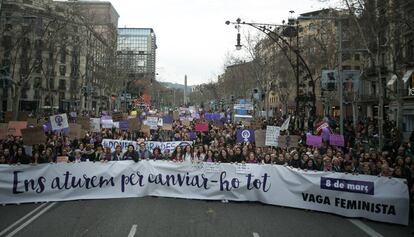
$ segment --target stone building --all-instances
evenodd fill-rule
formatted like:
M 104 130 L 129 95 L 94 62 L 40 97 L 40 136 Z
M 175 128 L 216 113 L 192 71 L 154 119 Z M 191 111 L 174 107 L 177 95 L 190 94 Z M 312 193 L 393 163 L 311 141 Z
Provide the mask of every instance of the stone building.
M 96 111 L 109 108 L 111 104 L 111 96 L 115 83 L 109 73 L 111 69 L 111 59 L 115 56 L 117 20 L 119 16 L 109 2 L 79 1 L 55 2 L 51 0 L 4 0 L 0 12 L 0 27 L 1 37 L 0 58 L 3 92 L 2 101 L 2 109 L 10 111 L 15 109 L 36 112 L 53 110 L 66 111 L 80 111 L 85 110 Z

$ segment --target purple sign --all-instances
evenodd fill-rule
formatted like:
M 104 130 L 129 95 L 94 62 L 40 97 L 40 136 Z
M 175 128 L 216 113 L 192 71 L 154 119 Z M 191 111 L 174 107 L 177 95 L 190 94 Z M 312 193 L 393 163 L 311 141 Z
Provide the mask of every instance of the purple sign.
M 374 195 L 374 183 L 372 182 L 355 180 L 339 179 L 333 178 L 321 177 L 321 181 L 320 185 L 321 189 L 336 190 L 336 191 L 347 192 L 358 193 L 370 195 Z
M 173 122 L 173 117 L 169 115 L 167 115 L 162 118 L 163 119 L 163 123 L 166 124 L 172 124 Z
M 124 130 L 128 130 L 129 126 L 128 121 L 119 121 L 119 129 Z
M 205 119 L 209 121 L 218 120 L 220 120 L 220 113 L 205 113 L 204 116 Z
M 321 136 L 317 136 L 311 135 L 308 134 L 306 139 L 306 143 L 308 146 L 317 147 L 321 147 L 322 145 L 322 138 Z
M 237 132 L 237 142 L 254 142 L 255 140 L 255 133 L 253 129 L 238 129 Z
M 334 134 L 330 134 L 329 139 L 330 146 L 331 145 L 335 146 L 339 146 L 343 147 L 345 145 L 344 136 L 342 135 Z

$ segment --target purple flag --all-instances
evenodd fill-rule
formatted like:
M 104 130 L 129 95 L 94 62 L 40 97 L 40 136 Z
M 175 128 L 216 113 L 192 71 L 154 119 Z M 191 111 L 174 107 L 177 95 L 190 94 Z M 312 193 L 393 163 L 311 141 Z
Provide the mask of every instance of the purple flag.
M 337 146 L 342 146 L 342 148 L 345 144 L 344 140 L 344 136 L 342 135 L 334 134 L 330 134 L 329 139 L 329 141 L 330 145 Z
M 317 136 L 311 135 L 308 134 L 306 140 L 306 142 L 308 146 L 317 147 L 321 147 L 322 145 L 322 138 L 321 136 Z
M 254 142 L 255 140 L 255 133 L 253 129 L 238 129 L 237 132 L 237 142 Z

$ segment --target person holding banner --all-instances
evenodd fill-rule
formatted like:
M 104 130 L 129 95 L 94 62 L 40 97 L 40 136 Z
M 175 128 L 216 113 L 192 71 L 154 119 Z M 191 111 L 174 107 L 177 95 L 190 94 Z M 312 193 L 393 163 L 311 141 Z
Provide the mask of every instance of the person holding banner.
M 146 148 L 145 142 L 142 142 L 138 145 L 140 145 L 140 149 L 138 151 L 138 158 L 141 159 L 150 159 L 151 155 L 151 152 L 147 149 Z
M 123 158 L 122 147 L 120 145 L 116 145 L 115 151 L 112 154 L 112 161 L 121 161 Z
M 188 146 L 185 146 L 184 161 L 187 162 L 191 163 L 192 162 L 194 158 L 193 155 L 193 151 L 190 145 L 186 145 Z
M 161 149 L 158 147 L 157 147 L 153 149 L 153 153 L 151 157 L 151 159 L 156 160 L 163 160 L 164 158 L 161 153 Z
M 182 162 L 183 160 L 183 156 L 184 156 L 181 146 L 177 146 L 171 156 L 171 160 L 175 162 Z
M 136 162 L 138 162 L 139 158 L 138 152 L 135 151 L 135 147 L 131 144 L 127 146 L 129 147 L 128 148 L 127 150 L 124 154 L 123 156 L 123 160 L 132 160 Z

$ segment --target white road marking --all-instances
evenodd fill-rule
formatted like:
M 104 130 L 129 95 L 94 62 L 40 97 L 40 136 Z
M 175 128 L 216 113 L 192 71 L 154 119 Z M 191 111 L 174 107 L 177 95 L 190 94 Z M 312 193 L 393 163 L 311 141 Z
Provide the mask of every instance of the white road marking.
M 253 233 L 253 237 L 260 237 L 260 235 L 258 233 L 254 232 Z
M 42 204 L 24 216 L 15 222 L 5 229 L 0 232 L 0 236 L 4 235 L 6 233 L 15 226 L 17 225 L 24 220 L 40 209 L 44 207 L 48 203 L 44 203 Z
M 359 220 L 353 219 L 348 219 L 350 222 L 359 228 L 371 237 L 382 237 L 384 236 L 377 232 L 373 229 Z
M 137 230 L 137 224 L 134 224 L 131 228 L 130 233 L 129 231 L 128 237 L 134 237 Z
M 25 227 L 35 220 L 44 213 L 54 206 L 57 203 L 51 203 L 50 205 L 45 208 L 28 220 L 18 227 L 12 232 L 7 235 L 6 237 L 11 237 L 13 236 Z

